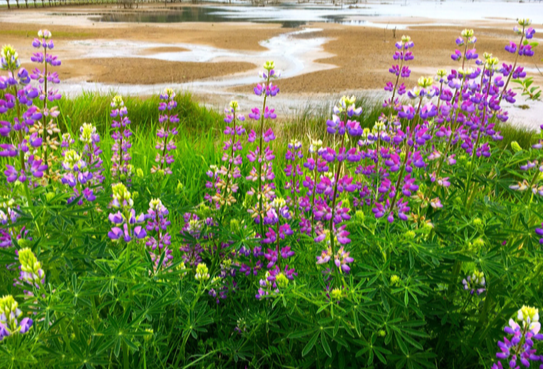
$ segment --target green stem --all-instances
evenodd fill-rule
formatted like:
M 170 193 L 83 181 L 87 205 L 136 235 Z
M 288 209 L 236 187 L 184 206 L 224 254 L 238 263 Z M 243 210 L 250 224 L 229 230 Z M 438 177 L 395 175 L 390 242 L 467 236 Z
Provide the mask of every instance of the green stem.
M 261 238 L 264 234 L 263 215 L 263 205 L 262 182 L 262 178 L 263 144 L 264 122 L 264 116 L 266 104 L 267 96 L 267 89 L 269 85 L 270 78 L 270 74 L 268 70 L 267 76 L 266 83 L 264 90 L 264 96 L 262 109 L 260 119 L 259 145 L 259 157 L 257 157 L 258 163 L 258 187 L 257 192 L 259 195 L 259 223 L 261 230 Z

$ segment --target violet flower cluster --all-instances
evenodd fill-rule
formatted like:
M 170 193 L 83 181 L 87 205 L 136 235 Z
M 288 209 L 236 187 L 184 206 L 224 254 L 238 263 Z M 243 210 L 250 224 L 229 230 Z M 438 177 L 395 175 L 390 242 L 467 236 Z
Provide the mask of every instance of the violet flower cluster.
M 20 265 L 20 274 L 18 279 L 15 284 L 22 285 L 27 285 L 35 289 L 41 289 L 45 282 L 45 274 L 42 268 L 41 262 L 39 262 L 32 250 L 28 248 L 24 248 L 17 251 L 17 255 Z M 26 294 L 33 295 L 32 291 L 25 291 Z
M 200 219 L 198 215 L 190 213 L 185 213 L 183 217 L 184 221 L 184 225 L 180 233 L 189 235 L 195 242 L 188 242 L 184 243 L 180 246 L 180 250 L 182 253 L 183 262 L 188 266 L 196 266 L 202 262 L 202 254 L 204 250 L 202 245 L 197 241 L 201 239 L 204 240 L 208 238 L 208 235 L 202 233 L 203 227 L 213 225 L 213 218 Z
M 147 220 L 147 224 L 146 228 L 149 236 L 146 243 L 156 270 L 157 270 L 161 267 L 167 267 L 170 265 L 173 258 L 172 251 L 169 247 L 171 244 L 171 237 L 168 231 L 168 226 L 171 224 L 167 217 L 169 213 L 166 207 L 162 203 L 160 199 L 152 199 L 149 204 L 149 210 L 145 217 Z
M 96 200 L 95 193 L 95 187 L 104 181 L 103 170 L 103 163 L 100 157 L 102 152 L 98 145 L 100 138 L 94 126 L 85 122 L 80 129 L 80 140 L 84 145 L 81 156 L 77 150 L 70 148 L 74 142 L 68 134 L 64 136 L 61 146 L 65 149 L 62 153 L 64 159 L 62 163 L 62 169 L 65 171 L 60 181 L 74 190 L 74 194 L 68 201 L 69 203 L 82 196 L 78 202 L 79 206 L 83 204 L 83 200 L 92 201 Z
M 539 368 L 543 368 L 543 355 L 537 355 L 537 351 L 534 347 L 534 340 L 539 341 L 543 340 L 543 334 L 540 333 L 541 327 L 538 310 L 532 307 L 524 306 L 517 313 L 517 319 L 518 323 L 512 319 L 509 320 L 509 325 L 504 328 L 504 332 L 510 337 L 504 337 L 503 341 L 498 342 L 499 352 L 495 355 L 499 361 L 493 364 L 492 369 L 500 369 L 504 368 L 503 361 L 506 367 L 518 369 L 522 366 L 527 368 L 539 364 Z
M 237 101 L 231 101 L 229 105 L 225 110 L 225 117 L 224 121 L 228 124 L 224 130 L 224 134 L 233 137 L 224 141 L 222 161 L 226 164 L 219 167 L 214 165 L 210 166 L 210 170 L 206 173 L 210 179 L 206 184 L 206 188 L 211 190 L 213 194 L 206 194 L 205 198 L 208 202 L 213 203 L 215 208 L 219 209 L 223 206 L 229 206 L 236 202 L 234 195 L 238 190 L 238 181 L 241 176 L 240 167 L 242 163 L 242 157 L 240 153 L 242 146 L 240 137 L 245 134 L 245 129 L 239 124 L 246 119 L 243 115 L 238 113 L 239 109 L 239 105 Z
M 6 90 L 0 101 L 0 117 L 12 109 L 16 112 L 13 122 L 0 120 L 0 135 L 7 138 L 8 143 L 0 143 L 0 157 L 12 157 L 14 161 L 7 163 L 4 173 L 8 182 L 18 181 L 33 184 L 42 177 L 48 166 L 36 154 L 36 150 L 41 146 L 43 141 L 37 132 L 31 133 L 29 129 L 43 116 L 37 107 L 33 105 L 33 101 L 39 94 L 38 90 L 30 85 L 30 77 L 26 69 L 22 68 L 17 71 L 20 65 L 19 56 L 15 49 L 8 44 L 0 50 L 0 69 L 8 72 L 7 77 L 0 76 L 0 90 Z
M 14 199 L 5 199 L 4 197 L 0 203 L 0 224 L 5 227 L 0 229 L 0 248 L 7 248 L 15 246 L 14 244 L 14 240 L 19 238 L 20 235 L 16 235 L 16 232 L 14 227 L 19 217 L 19 212 L 15 211 L 16 207 Z
M 26 334 L 33 324 L 33 320 L 27 317 L 21 318 L 23 314 L 21 310 L 18 308 L 18 304 L 11 294 L 0 298 L 0 341 L 9 336 L 16 334 Z
M 62 163 L 62 167 L 65 173 L 61 179 L 61 182 L 73 189 L 74 195 L 68 199 L 68 203 L 72 202 L 78 197 L 82 195 L 83 197 L 77 202 L 80 206 L 83 202 L 83 198 L 89 201 L 95 201 L 94 190 L 87 186 L 91 185 L 92 174 L 88 169 L 87 164 L 76 150 L 68 150 L 64 152 L 64 159 Z
M 112 207 L 119 210 L 115 213 L 111 213 L 108 218 L 114 226 L 111 229 L 108 234 L 109 238 L 114 241 L 121 240 L 127 243 L 135 239 L 142 239 L 146 237 L 147 233 L 144 227 L 138 224 L 144 223 L 145 219 L 144 213 L 137 216 L 133 207 L 133 200 L 131 194 L 127 189 L 124 184 L 119 183 L 112 186 L 113 192 L 111 206 Z
M 477 295 L 481 295 L 486 289 L 486 284 L 485 280 L 484 273 L 479 271 L 474 271 L 473 274 L 469 275 L 464 279 L 462 281 L 465 290 L 470 292 L 471 295 L 473 295 L 476 291 Z
M 50 85 L 61 83 L 57 72 L 50 72 L 49 68 L 61 66 L 61 62 L 57 57 L 48 52 L 54 48 L 51 31 L 46 30 L 39 30 L 37 39 L 36 37 L 31 45 L 36 49 L 40 51 L 33 54 L 31 61 L 44 67 L 35 68 L 30 75 L 31 79 L 38 82 L 39 92 L 39 97 L 43 104 L 40 110 L 42 114 L 42 118 L 31 131 L 39 132 L 44 142 L 43 149 L 43 156 L 46 164 L 51 168 L 55 157 L 49 158 L 48 150 L 57 150 L 59 143 L 55 137 L 60 132 L 54 119 L 60 114 L 56 106 L 51 106 L 56 100 L 60 100 L 62 96 L 57 89 L 52 89 Z
M 113 131 L 111 136 L 114 141 L 112 148 L 112 156 L 111 161 L 112 165 L 111 169 L 112 177 L 116 178 L 120 181 L 129 181 L 132 174 L 131 156 L 130 151 L 131 146 L 130 138 L 132 134 L 129 127 L 131 122 L 128 117 L 128 111 L 121 96 L 117 95 L 112 100 L 111 105 L 112 109 L 110 115 L 113 119 L 111 126 Z
M 250 162 L 255 164 L 246 179 L 252 182 L 256 182 L 256 190 L 253 186 L 248 193 L 250 196 L 256 195 L 256 203 L 248 209 L 255 222 L 261 225 L 261 231 L 263 234 L 263 220 L 269 209 L 269 202 L 273 200 L 275 196 L 275 187 L 272 181 L 275 177 L 273 170 L 273 162 L 275 156 L 271 147 L 271 142 L 276 139 L 273 130 L 269 127 L 266 131 L 265 124 L 266 120 L 271 119 L 276 119 L 275 109 L 271 108 L 267 105 L 267 99 L 276 96 L 279 92 L 279 87 L 273 84 L 273 80 L 279 78 L 280 74 L 275 69 L 274 61 L 267 61 L 264 65 L 264 71 L 259 73 L 264 82 L 258 84 L 254 89 L 254 93 L 258 96 L 262 96 L 263 102 L 261 111 L 258 107 L 252 108 L 249 118 L 259 122 L 259 127 L 258 134 L 252 129 L 248 136 L 248 142 L 253 143 L 258 137 L 258 144 L 254 151 L 250 151 L 247 157 Z M 264 143 L 269 145 L 264 149 Z
M 171 169 L 171 165 L 174 161 L 174 158 L 171 152 L 177 148 L 173 137 L 178 134 L 177 127 L 175 126 L 179 121 L 178 116 L 171 111 L 177 107 L 177 103 L 175 100 L 175 92 L 168 87 L 160 96 L 161 101 L 158 108 L 159 112 L 159 128 L 157 132 L 157 139 L 155 147 L 158 151 L 154 161 L 158 164 L 153 166 L 150 172 L 154 173 L 156 172 L 167 175 L 172 173 Z

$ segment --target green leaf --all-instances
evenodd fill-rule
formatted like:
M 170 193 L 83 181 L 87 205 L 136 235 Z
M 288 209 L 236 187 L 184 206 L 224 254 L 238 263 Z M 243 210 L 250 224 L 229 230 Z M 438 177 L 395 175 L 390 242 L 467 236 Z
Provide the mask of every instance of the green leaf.
M 302 356 L 306 356 L 312 349 L 314 346 L 319 336 L 320 332 L 318 332 L 314 334 L 314 335 L 308 342 L 304 348 L 302 352 Z
M 321 338 L 321 342 L 324 350 L 329 357 L 332 357 L 332 353 L 326 337 L 326 333 L 325 335 L 323 331 L 320 336 Z

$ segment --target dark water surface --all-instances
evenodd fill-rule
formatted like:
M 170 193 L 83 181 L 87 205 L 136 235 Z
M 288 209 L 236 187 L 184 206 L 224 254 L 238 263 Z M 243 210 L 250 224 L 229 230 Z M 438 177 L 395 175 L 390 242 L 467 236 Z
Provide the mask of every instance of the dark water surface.
M 226 22 L 245 22 L 268 23 L 280 23 L 285 28 L 295 28 L 307 24 L 307 20 L 288 20 L 274 19 L 273 14 L 269 14 L 269 17 L 260 15 L 254 18 L 251 13 L 246 13 L 229 9 L 225 7 L 216 8 L 210 7 L 179 7 L 168 10 L 163 10 L 140 12 L 132 12 L 130 11 L 115 13 L 92 14 L 90 19 L 97 22 L 117 22 L 140 23 L 168 23 L 201 22 L 219 23 Z M 346 15 L 338 14 L 336 15 L 323 15 L 319 21 L 333 23 L 341 23 L 352 24 L 352 21 L 345 21 Z M 365 21 L 358 21 L 361 25 Z

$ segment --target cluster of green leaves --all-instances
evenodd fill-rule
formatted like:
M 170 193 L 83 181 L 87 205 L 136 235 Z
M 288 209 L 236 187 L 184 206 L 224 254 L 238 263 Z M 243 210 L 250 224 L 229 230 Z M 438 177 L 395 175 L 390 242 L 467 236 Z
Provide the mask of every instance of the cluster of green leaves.
M 134 177 L 131 188 L 137 213 L 146 211 L 150 198 L 159 198 L 170 211 L 173 265 L 156 271 L 143 243 L 112 243 L 106 235 L 111 225 L 107 220 L 112 180 L 106 167 L 107 178 L 93 205 L 67 204 L 66 188 L 57 183 L 33 189 L 31 203 L 20 202 L 18 229 L 24 226 L 33 239 L 21 241 L 17 248 L 30 247 L 41 262 L 46 275 L 45 288 L 33 297 L 25 296 L 20 286 L 12 285 L 18 274 L 15 249 L 0 249 L 0 295 L 13 294 L 25 314 L 31 314 L 35 324 L 28 334 L 11 336 L 0 343 L 0 367 L 19 368 L 227 368 L 240 367 L 339 368 L 362 367 L 453 368 L 490 367 L 506 322 L 523 304 L 543 308 L 543 254 L 534 231 L 543 218 L 540 199 L 530 191 L 516 192 L 508 187 L 513 183 L 524 180 L 537 185 L 540 176 L 517 169 L 529 160 L 539 160 L 538 152 L 528 148 L 533 135 L 517 131 L 510 134 L 526 149 L 514 152 L 504 142 L 494 146 L 491 159 L 458 157 L 458 164 L 444 169 L 442 176 L 450 177 L 451 187 L 439 189 L 443 209 L 412 206 L 413 218 L 407 222 L 376 220 L 369 209 L 353 209 L 348 227 L 352 241 L 348 249 L 355 260 L 351 273 L 342 277 L 341 297 L 331 297 L 335 286 L 314 259 L 321 251 L 309 236 L 299 235 L 288 242 L 296 254 L 291 261 L 299 276 L 261 301 L 255 298 L 262 276 L 236 274 L 237 284 L 219 304 L 207 293 L 220 269 L 209 250 L 201 255 L 210 268 L 211 280 L 202 283 L 194 279 L 194 266 L 183 266 L 179 245 L 196 241 L 179 235 L 185 211 L 199 212 L 208 165 L 220 162 L 220 136 L 223 124 L 218 114 L 197 106 L 188 98 L 180 96 L 181 126 L 173 174 L 163 181 L 149 172 L 155 155 L 153 133 L 156 125 L 156 100 L 125 99 L 133 126 L 133 164 L 144 171 L 143 177 Z M 207 231 L 214 236 L 206 241 L 210 246 L 228 240 L 224 255 L 231 255 L 244 246 L 252 249 L 256 242 L 249 227 L 239 227 L 253 222 L 242 205 L 246 189 L 242 184 L 237 203 Z M 108 126 L 108 97 L 89 96 L 61 102 L 63 129 L 76 132 L 75 122 L 99 122 L 106 165 L 112 143 Z M 485 274 L 487 291 L 478 297 L 462 289 L 462 279 L 477 269 Z M 276 168 L 284 168 L 282 145 L 300 129 L 286 127 L 276 147 Z M 301 117 L 308 131 L 321 117 Z M 282 194 L 285 177 L 277 171 L 277 193 Z M 4 185 L 1 195 L 22 195 L 21 187 L 15 187 L 14 194 Z

